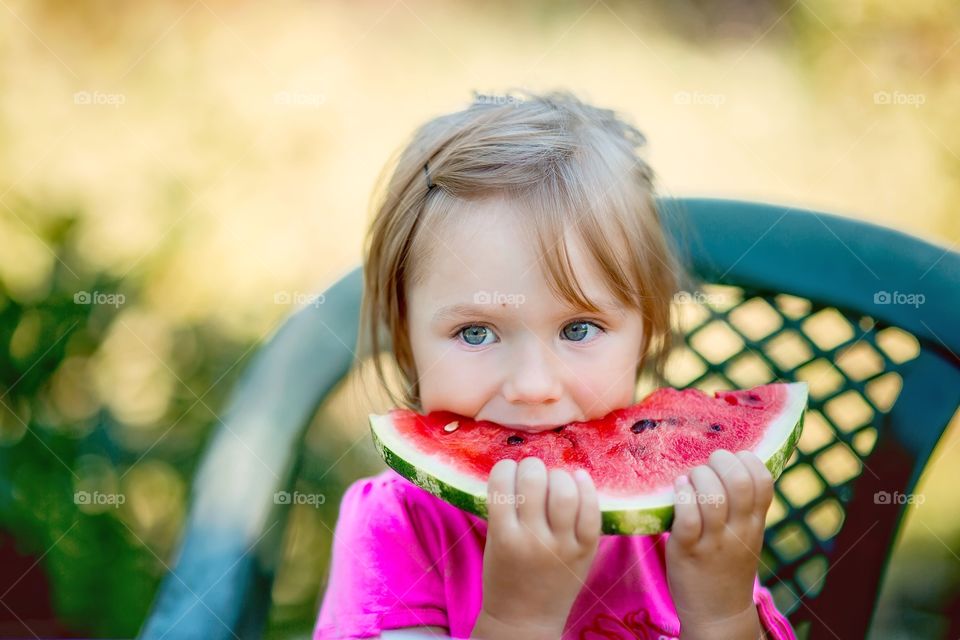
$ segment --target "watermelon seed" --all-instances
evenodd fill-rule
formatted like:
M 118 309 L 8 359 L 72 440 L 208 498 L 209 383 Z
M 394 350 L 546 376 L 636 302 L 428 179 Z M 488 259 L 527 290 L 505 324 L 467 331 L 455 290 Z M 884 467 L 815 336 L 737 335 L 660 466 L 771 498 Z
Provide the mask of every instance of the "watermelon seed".
M 459 422 L 457 421 L 453 421 L 444 426 L 445 433 L 446 432 L 451 432 L 455 431 L 458 427 L 459 426 Z
M 512 435 L 507 438 L 507 443 L 513 445 L 522 443 L 524 440 L 522 436 L 516 435 Z
M 657 421 L 652 419 L 641 419 L 633 424 L 631 427 L 631 431 L 634 433 L 640 433 L 647 430 L 656 428 L 657 424 Z
M 752 393 L 748 394 L 748 399 L 755 402 L 760 401 L 760 397 L 756 394 L 755 393 Z
M 723 429 L 722 425 L 718 424 L 711 424 L 709 428 L 713 431 L 722 431 Z

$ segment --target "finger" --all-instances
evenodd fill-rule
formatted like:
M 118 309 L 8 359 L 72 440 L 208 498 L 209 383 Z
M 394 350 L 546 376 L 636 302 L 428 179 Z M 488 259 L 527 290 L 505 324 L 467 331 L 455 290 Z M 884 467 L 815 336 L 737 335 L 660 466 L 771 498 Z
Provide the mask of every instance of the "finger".
M 772 475 L 763 462 L 754 454 L 748 451 L 742 451 L 735 455 L 743 462 L 746 469 L 750 472 L 754 482 L 754 509 L 765 517 L 773 498 L 773 480 Z
M 535 457 L 527 457 L 521 460 L 517 468 L 517 498 L 518 506 L 517 510 L 519 523 L 528 527 L 535 532 L 542 533 L 547 533 L 549 529 L 546 517 L 547 472 L 543 461 Z
M 682 475 L 675 480 L 675 494 L 674 519 L 671 529 L 671 536 L 686 546 L 692 545 L 699 540 L 702 530 L 702 521 L 698 506 L 695 501 L 693 488 L 687 475 Z
M 713 452 L 709 459 L 709 465 L 717 474 L 724 486 L 728 500 L 727 510 L 728 518 L 741 520 L 749 517 L 754 509 L 754 480 L 751 473 L 740 459 L 728 450 L 719 449 Z
M 567 471 L 560 469 L 550 469 L 549 476 L 548 495 L 547 499 L 548 509 L 547 517 L 549 526 L 555 535 L 559 537 L 575 538 L 575 527 L 580 499 L 577 485 L 574 479 Z
M 696 504 L 699 509 L 703 523 L 702 535 L 721 532 L 726 523 L 727 513 L 727 498 L 722 482 L 713 469 L 706 465 L 697 465 L 689 474 L 691 482 L 696 492 Z
M 515 480 L 517 463 L 511 459 L 504 459 L 497 462 L 492 468 L 488 479 L 487 496 L 488 518 L 488 528 L 497 528 L 503 530 L 518 525 L 515 492 Z
M 602 520 L 599 504 L 597 490 L 591 477 L 587 471 L 581 469 L 574 472 L 574 478 L 578 486 L 580 497 L 580 502 L 577 517 L 576 533 L 578 541 L 583 545 L 588 546 L 596 543 L 601 534 Z

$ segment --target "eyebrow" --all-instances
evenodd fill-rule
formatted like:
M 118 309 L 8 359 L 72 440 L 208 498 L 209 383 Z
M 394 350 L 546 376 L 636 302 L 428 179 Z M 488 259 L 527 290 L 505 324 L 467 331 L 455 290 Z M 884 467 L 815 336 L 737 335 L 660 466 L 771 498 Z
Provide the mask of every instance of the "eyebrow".
M 464 318 L 480 318 L 491 317 L 496 318 L 510 316 L 509 307 L 514 306 L 509 304 L 504 307 L 494 304 L 474 304 L 460 303 L 443 307 L 437 310 L 432 318 L 434 322 Z M 596 304 L 601 312 L 622 316 L 625 312 L 621 305 L 604 301 Z M 590 313 L 586 308 L 568 308 L 559 315 L 566 316 L 575 314 L 579 312 Z

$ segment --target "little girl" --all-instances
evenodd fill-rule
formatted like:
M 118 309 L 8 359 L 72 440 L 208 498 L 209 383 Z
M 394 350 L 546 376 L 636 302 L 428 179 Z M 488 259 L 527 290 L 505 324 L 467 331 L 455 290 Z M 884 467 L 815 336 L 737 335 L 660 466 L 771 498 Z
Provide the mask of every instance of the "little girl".
M 478 99 L 468 108 L 426 122 L 400 156 L 372 224 L 365 249 L 362 329 L 372 354 L 390 346 L 405 393 L 394 398 L 379 358 L 373 358 L 379 380 L 395 403 L 423 413 L 443 409 L 530 433 L 597 418 L 634 402 L 638 376 L 647 364 L 659 375 L 670 345 L 670 303 L 680 280 L 655 207 L 651 168 L 637 155 L 644 136 L 612 111 L 586 105 L 568 92 L 527 93 L 525 99 Z M 796 637 L 757 576 L 766 512 L 772 498 L 772 479 L 762 462 L 749 452 L 719 451 L 678 481 L 673 531 L 653 536 L 602 535 L 596 490 L 587 471 L 548 470 L 540 459 L 502 460 L 493 467 L 488 485 L 489 520 L 474 516 L 431 495 L 388 468 L 376 476 L 356 480 L 344 493 L 334 536 L 330 574 L 313 638 L 455 638 L 571 640 L 685 638 L 740 639 Z

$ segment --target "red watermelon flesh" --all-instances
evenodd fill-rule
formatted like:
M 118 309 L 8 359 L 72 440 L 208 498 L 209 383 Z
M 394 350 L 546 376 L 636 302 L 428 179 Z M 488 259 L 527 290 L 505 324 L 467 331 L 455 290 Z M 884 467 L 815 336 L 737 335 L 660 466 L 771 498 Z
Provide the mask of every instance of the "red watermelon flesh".
M 467 510 L 485 515 L 483 486 L 495 462 L 506 457 L 518 461 L 529 456 L 541 458 L 548 468 L 587 469 L 601 496 L 601 509 L 620 514 L 618 525 L 613 513 L 605 515 L 605 528 L 618 533 L 623 527 L 636 529 L 638 518 L 625 522 L 623 512 L 660 510 L 659 516 L 641 524 L 647 528 L 665 527 L 663 506 L 672 506 L 672 479 L 707 461 L 717 448 L 732 451 L 753 450 L 777 476 L 799 437 L 807 393 L 804 383 L 774 383 L 743 390 L 723 391 L 710 395 L 696 389 L 659 388 L 638 403 L 587 422 L 575 422 L 541 433 L 528 433 L 440 410 L 425 416 L 397 408 L 382 416 L 370 416 L 376 445 L 388 464 L 417 484 Z

